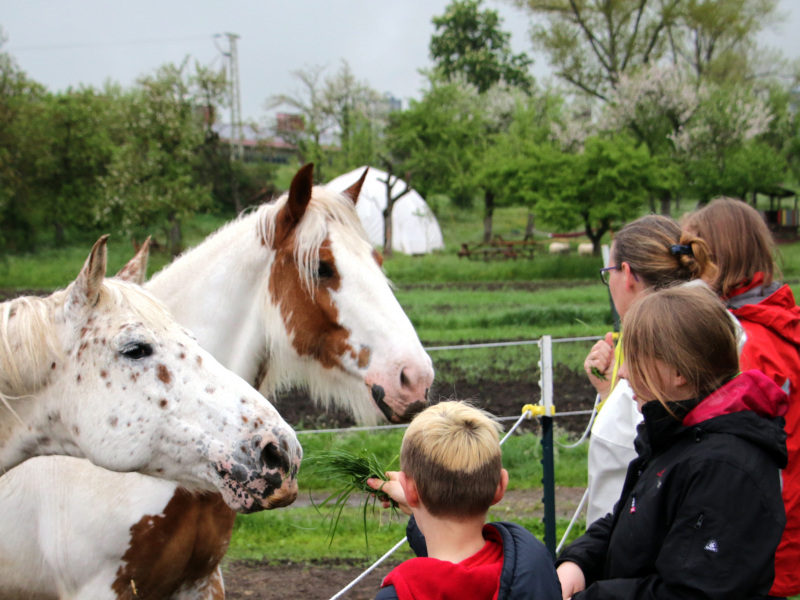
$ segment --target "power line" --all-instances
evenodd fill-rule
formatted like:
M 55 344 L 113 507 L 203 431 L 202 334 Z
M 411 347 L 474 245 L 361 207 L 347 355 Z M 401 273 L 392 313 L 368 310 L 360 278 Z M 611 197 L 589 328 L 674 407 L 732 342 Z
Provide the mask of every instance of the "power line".
M 188 41 L 192 41 L 213 39 L 215 35 L 204 35 L 202 36 L 193 36 L 173 38 L 142 40 L 114 41 L 100 42 L 85 42 L 69 44 L 60 44 L 20 47 L 7 47 L 6 51 L 11 53 L 27 51 L 39 51 L 105 47 L 121 46 L 132 45 L 161 44 Z

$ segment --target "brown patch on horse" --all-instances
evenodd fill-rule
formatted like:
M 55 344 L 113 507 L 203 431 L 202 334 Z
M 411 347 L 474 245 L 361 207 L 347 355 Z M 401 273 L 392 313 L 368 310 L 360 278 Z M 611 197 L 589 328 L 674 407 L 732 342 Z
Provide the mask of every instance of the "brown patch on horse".
M 369 365 L 371 358 L 371 350 L 367 347 L 363 347 L 358 354 L 357 365 L 360 368 L 365 368 Z
M 177 490 L 161 515 L 146 515 L 131 528 L 131 540 L 111 588 L 119 599 L 134 600 L 138 598 L 170 598 L 181 586 L 201 586 L 211 584 L 215 597 L 223 598 L 216 592 L 222 588 L 216 571 L 220 561 L 226 552 L 234 523 L 235 513 L 227 507 L 219 494 L 209 494 L 194 496 L 182 490 Z M 131 585 L 131 580 L 135 584 L 136 596 Z
M 384 262 L 383 255 L 375 249 L 373 249 L 372 254 L 373 258 L 380 268 L 381 266 L 382 268 Z
M 352 349 L 348 342 L 350 332 L 338 323 L 338 311 L 330 295 L 330 290 L 337 290 L 340 283 L 329 241 L 323 242 L 320 252 L 319 260 L 331 266 L 332 276 L 318 282 L 313 295 L 304 286 L 293 256 L 294 235 L 290 235 L 276 251 L 276 258 L 272 266 L 269 281 L 269 290 L 273 303 L 279 308 L 294 348 L 298 355 L 311 357 L 327 368 L 341 367 L 341 357 Z
M 169 385 L 172 379 L 172 375 L 166 366 L 162 364 L 157 364 L 157 378 L 165 384 Z

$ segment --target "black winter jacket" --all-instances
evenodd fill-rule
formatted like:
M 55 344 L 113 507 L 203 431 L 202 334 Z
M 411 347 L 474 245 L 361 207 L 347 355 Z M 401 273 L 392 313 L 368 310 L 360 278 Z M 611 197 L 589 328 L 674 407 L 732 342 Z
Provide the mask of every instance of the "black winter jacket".
M 526 529 L 518 524 L 506 522 L 488 523 L 499 532 L 502 538 L 504 555 L 498 596 L 498 600 L 561 600 L 561 589 L 550 554 L 543 544 Z M 427 549 L 425 539 L 412 516 L 407 527 L 407 536 L 412 550 L 420 557 L 427 557 Z M 388 586 L 380 589 L 375 600 L 399 600 L 393 586 Z
M 586 578 L 586 590 L 575 594 L 572 600 L 621 599 L 712 599 L 727 600 L 765 598 L 774 577 L 773 559 L 785 522 L 778 470 L 786 465 L 787 455 L 783 423 L 786 401 L 782 391 L 761 373 L 750 371 L 735 378 L 712 395 L 718 401 L 731 388 L 740 401 L 736 409 L 715 408 L 718 415 L 688 426 L 672 417 L 657 400 L 643 406 L 644 422 L 639 425 L 636 446 L 638 457 L 631 462 L 620 499 L 613 512 L 592 524 L 586 532 L 560 555 L 557 564 L 570 560 L 580 566 Z M 682 417 L 700 402 L 688 400 L 671 406 Z M 758 410 L 742 409 L 742 393 L 745 404 L 760 403 Z

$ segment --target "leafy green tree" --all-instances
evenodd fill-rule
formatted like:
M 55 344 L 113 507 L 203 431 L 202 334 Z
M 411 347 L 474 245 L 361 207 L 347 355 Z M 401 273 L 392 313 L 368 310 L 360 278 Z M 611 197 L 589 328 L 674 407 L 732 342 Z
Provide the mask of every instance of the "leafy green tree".
M 210 186 L 215 204 L 226 209 L 232 208 L 237 214 L 243 210 L 246 202 L 242 202 L 242 193 L 246 197 L 251 194 L 245 180 L 246 176 L 242 171 L 247 169 L 242 164 L 232 165 L 230 149 L 227 144 L 223 144 L 215 125 L 219 114 L 230 105 L 229 83 L 224 68 L 219 70 L 196 63 L 194 72 L 188 77 L 188 84 L 196 107 L 202 116 L 203 141 L 194 175 L 201 185 Z M 266 180 L 271 179 L 271 172 L 261 173 L 267 176 Z
M 700 80 L 735 83 L 744 83 L 756 73 L 758 55 L 755 36 L 775 20 L 778 0 L 687 0 L 681 6 L 677 18 L 669 26 L 670 46 L 674 58 L 689 66 Z
M 39 192 L 36 186 L 37 162 L 47 149 L 47 136 L 43 126 L 42 115 L 46 93 L 44 87 L 28 78 L 11 56 L 4 52 L 0 52 L 0 141 L 0 247 L 13 251 L 34 249 L 36 233 L 42 216 L 36 204 Z M 0 31 L 0 46 L 3 37 Z
M 652 162 L 646 149 L 623 134 L 608 138 L 594 136 L 587 139 L 583 152 L 575 154 L 551 152 L 541 154 L 542 183 L 541 188 L 547 192 L 537 200 L 537 214 L 544 222 L 562 230 L 569 230 L 583 226 L 586 235 L 593 244 L 595 254 L 599 254 L 601 238 L 611 229 L 635 217 L 640 209 L 646 194 Z
M 549 141 L 553 124 L 560 116 L 563 102 L 559 96 L 546 92 L 529 96 L 517 103 L 510 124 L 494 135 L 474 172 L 475 185 L 485 190 L 484 195 L 492 201 L 484 201 L 484 241 L 491 239 L 491 218 L 495 206 L 523 205 L 529 209 L 529 224 L 525 236 L 533 235 L 533 212 L 540 197 L 547 194 L 546 181 L 541 170 L 544 164 L 548 164 L 552 154 L 561 152 Z
M 115 148 L 107 175 L 101 178 L 102 198 L 96 209 L 96 216 L 99 222 L 115 226 L 130 236 L 140 228 L 156 226 L 166 231 L 170 250 L 174 256 L 181 250 L 181 220 L 191 214 L 210 205 L 211 199 L 211 186 L 199 184 L 194 175 L 204 138 L 202 120 L 191 95 L 184 64 L 180 66 L 170 65 L 159 68 L 155 75 L 142 77 L 137 83 L 137 87 L 128 94 L 124 115 L 125 141 Z
M 113 153 L 115 130 L 121 129 L 120 112 L 121 96 L 108 88 L 105 94 L 89 87 L 46 96 L 41 117 L 48 136 L 48 152 L 43 153 L 37 161 L 38 171 L 37 183 L 40 190 L 39 203 L 42 209 L 45 223 L 53 229 L 55 245 L 59 246 L 65 243 L 67 229 L 82 231 L 94 224 L 92 207 L 97 203 L 99 191 L 97 180 L 105 175 Z
M 606 100 L 610 91 L 617 86 L 622 75 L 667 57 L 672 63 L 690 66 L 701 78 L 752 76 L 751 53 L 755 47 L 755 37 L 774 14 L 778 0 L 511 0 L 515 5 L 526 8 L 533 18 L 532 37 L 535 45 L 549 56 L 550 62 L 559 77 L 591 96 Z
M 332 122 L 339 142 L 339 150 L 334 157 L 334 162 L 339 171 L 347 171 L 362 165 L 375 163 L 386 122 L 387 104 L 382 96 L 365 82 L 358 81 L 347 62 L 342 60 L 342 66 L 338 72 L 325 80 L 323 88 L 324 110 Z
M 414 187 L 424 195 L 435 193 L 448 194 L 457 206 L 470 206 L 478 193 L 471 175 L 476 160 L 481 152 L 487 126 L 487 112 L 481 108 L 482 99 L 476 87 L 462 82 L 447 82 L 431 81 L 431 86 L 419 101 L 412 100 L 407 110 L 390 114 L 389 125 L 387 132 L 387 145 L 399 172 L 410 172 L 414 179 Z
M 481 10 L 482 0 L 455 0 L 445 8 L 445 14 L 432 18 L 436 31 L 430 41 L 430 55 L 435 64 L 434 73 L 445 80 L 450 80 L 456 76 L 462 76 L 482 93 L 501 82 L 530 91 L 534 84 L 529 69 L 533 62 L 525 53 L 513 54 L 510 47 L 510 34 L 501 30 L 502 21 L 496 10 Z

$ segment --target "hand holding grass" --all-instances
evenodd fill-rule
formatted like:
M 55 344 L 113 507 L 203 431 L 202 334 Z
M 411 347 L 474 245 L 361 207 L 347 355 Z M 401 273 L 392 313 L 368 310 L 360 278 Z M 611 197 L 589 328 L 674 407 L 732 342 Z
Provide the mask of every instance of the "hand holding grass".
M 396 471 L 388 471 L 384 474 L 388 477 L 388 481 L 376 478 L 371 478 L 367 480 L 367 485 L 376 490 L 381 492 L 386 495 L 379 498 L 383 507 L 386 508 L 397 507 L 404 513 L 408 515 L 412 514 L 409 506 L 406 501 L 405 494 L 399 482 L 399 473 Z
M 603 399 L 607 397 L 611 390 L 611 372 L 613 368 L 614 357 L 613 334 L 608 333 L 603 340 L 598 341 L 592 348 L 585 359 L 584 368 L 592 384 Z

